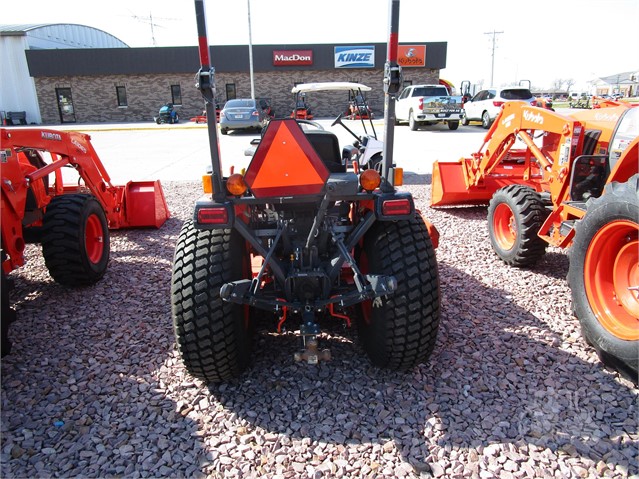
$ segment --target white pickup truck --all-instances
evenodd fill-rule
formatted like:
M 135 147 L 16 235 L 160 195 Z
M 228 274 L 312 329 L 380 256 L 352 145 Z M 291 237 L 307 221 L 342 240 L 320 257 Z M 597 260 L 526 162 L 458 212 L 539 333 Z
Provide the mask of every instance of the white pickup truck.
M 462 108 L 461 97 L 451 96 L 445 86 L 433 84 L 407 86 L 397 98 L 395 110 L 396 118 L 395 123 L 408 122 L 411 130 L 416 130 L 423 125 L 432 125 L 443 122 L 447 124 L 450 130 L 457 130 L 462 116 Z

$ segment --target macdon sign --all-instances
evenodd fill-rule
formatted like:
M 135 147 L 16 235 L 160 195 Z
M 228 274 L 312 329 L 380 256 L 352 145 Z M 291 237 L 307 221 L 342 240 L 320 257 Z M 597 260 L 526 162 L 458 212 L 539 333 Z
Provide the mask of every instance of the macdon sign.
M 313 61 L 312 50 L 303 50 L 285 51 L 277 50 L 273 52 L 273 66 L 294 65 L 312 65 Z

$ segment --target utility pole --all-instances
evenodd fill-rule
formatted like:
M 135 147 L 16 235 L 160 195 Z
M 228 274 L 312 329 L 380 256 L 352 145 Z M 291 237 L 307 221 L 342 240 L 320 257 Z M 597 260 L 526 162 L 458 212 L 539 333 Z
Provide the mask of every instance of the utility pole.
M 503 31 L 499 31 L 499 32 L 493 30 L 492 32 L 485 32 L 484 34 L 488 35 L 492 35 L 492 59 L 491 72 L 491 76 L 490 87 L 494 86 L 494 69 L 495 57 L 496 39 L 496 35 L 504 33 Z

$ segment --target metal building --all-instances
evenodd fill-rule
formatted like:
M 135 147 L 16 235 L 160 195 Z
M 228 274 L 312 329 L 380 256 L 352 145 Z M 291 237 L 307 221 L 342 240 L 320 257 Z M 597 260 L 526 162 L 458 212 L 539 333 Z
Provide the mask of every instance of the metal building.
M 8 117 L 21 118 L 24 111 L 24 123 L 41 123 L 41 118 L 35 84 L 30 74 L 26 57 L 26 51 L 31 50 L 114 48 L 129 48 L 126 44 L 114 36 L 99 29 L 77 24 L 25 24 L 21 25 L 0 25 L 0 65 L 4 66 L 0 86 L 0 120 L 4 123 Z

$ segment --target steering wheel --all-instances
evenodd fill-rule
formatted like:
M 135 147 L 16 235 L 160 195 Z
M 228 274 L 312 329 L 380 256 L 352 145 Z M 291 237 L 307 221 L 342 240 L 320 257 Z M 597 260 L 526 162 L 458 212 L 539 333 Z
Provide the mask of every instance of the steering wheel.
M 296 119 L 297 123 L 307 124 L 312 126 L 320 130 L 324 130 L 324 127 L 320 124 L 314 121 L 303 119 Z
M 343 112 L 340 112 L 340 114 L 338 116 L 331 125 L 332 126 L 334 126 L 341 123 L 341 120 L 343 116 Z

